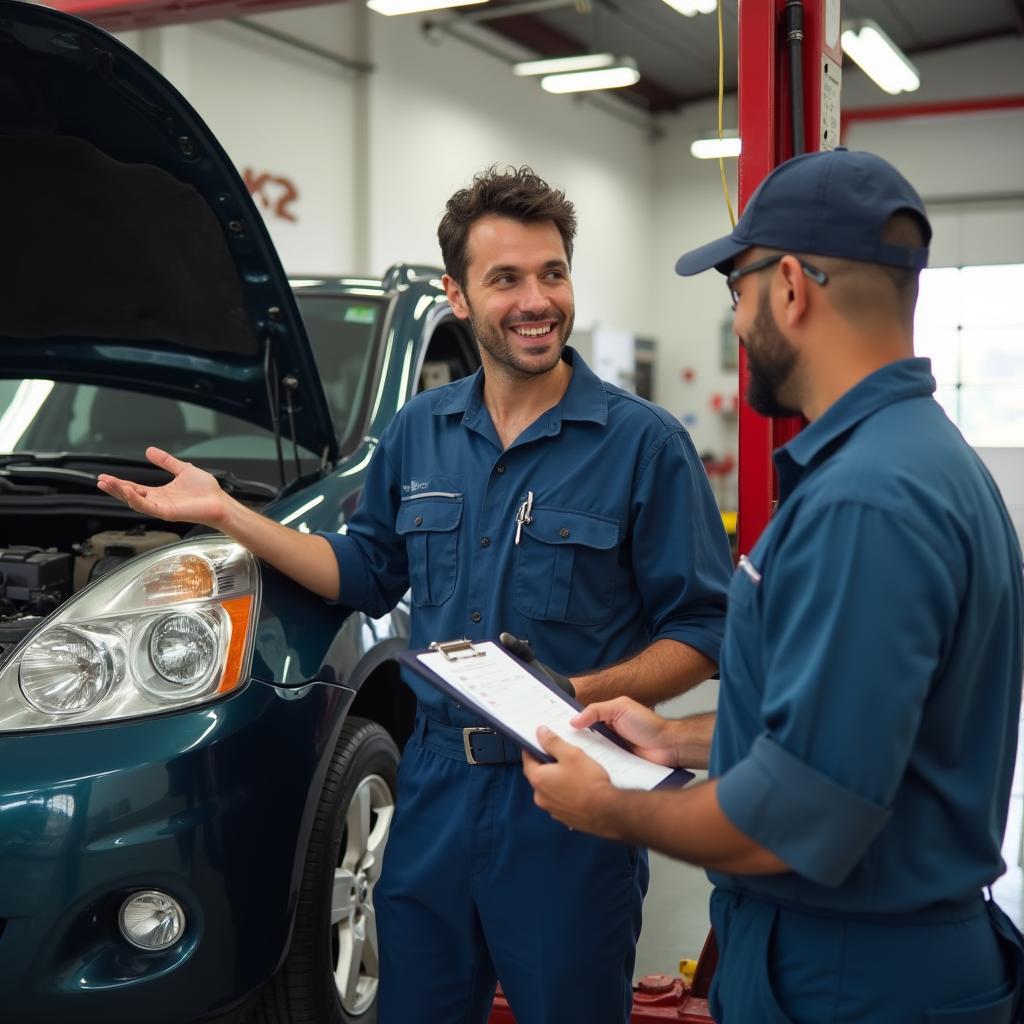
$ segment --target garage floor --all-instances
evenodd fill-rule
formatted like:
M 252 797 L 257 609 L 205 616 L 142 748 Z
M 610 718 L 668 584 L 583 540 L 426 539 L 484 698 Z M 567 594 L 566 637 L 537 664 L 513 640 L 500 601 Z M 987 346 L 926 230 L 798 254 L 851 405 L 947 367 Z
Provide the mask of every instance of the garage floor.
M 703 871 L 653 853 L 651 859 L 652 878 L 649 893 L 656 895 L 645 904 L 644 924 L 637 955 L 636 978 L 651 973 L 677 974 L 680 958 L 697 958 L 709 928 L 707 909 L 710 886 Z M 1021 926 L 1024 895 L 1024 874 L 1019 864 L 1024 790 L 1021 753 L 1018 746 L 1017 768 L 1012 794 L 1009 820 L 1003 854 L 1009 869 L 993 888 L 995 898 L 1017 925 Z M 660 707 L 661 712 L 671 717 L 713 710 L 716 702 L 718 682 L 712 681 L 703 684 L 695 690 Z

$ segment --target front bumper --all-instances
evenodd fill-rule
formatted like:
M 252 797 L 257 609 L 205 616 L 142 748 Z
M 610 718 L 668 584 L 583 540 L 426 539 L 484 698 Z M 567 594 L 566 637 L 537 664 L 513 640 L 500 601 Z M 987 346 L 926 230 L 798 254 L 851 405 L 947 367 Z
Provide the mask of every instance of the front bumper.
M 274 974 L 287 946 L 306 844 L 327 759 L 354 693 L 344 688 L 320 683 L 288 691 L 253 681 L 240 692 L 216 704 L 149 719 L 24 734 L 0 734 L 0 1017 L 19 1024 L 71 1022 L 78 1024 L 177 1024 L 219 1014 L 237 1004 Z M 119 933 L 116 915 L 126 894 L 148 888 L 165 890 L 183 905 L 189 921 L 182 939 L 168 951 L 147 954 L 128 944 Z

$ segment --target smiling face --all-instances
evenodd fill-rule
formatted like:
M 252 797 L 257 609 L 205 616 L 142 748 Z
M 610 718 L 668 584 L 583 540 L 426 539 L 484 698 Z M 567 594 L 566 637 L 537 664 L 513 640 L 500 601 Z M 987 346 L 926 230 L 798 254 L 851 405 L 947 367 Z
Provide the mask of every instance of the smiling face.
M 563 239 L 553 221 L 522 222 L 497 215 L 487 215 L 474 222 L 468 233 L 468 259 L 464 287 L 446 275 L 444 283 L 455 315 L 470 321 L 478 341 L 485 368 L 522 378 L 547 373 L 558 365 L 564 347 L 572 331 L 574 319 L 573 291 Z

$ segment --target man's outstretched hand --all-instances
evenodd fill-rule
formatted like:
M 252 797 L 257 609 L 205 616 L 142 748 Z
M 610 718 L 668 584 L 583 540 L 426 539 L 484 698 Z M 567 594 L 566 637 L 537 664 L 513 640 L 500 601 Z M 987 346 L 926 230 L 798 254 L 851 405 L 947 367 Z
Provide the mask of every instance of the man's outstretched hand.
M 137 513 L 167 521 L 195 523 L 222 530 L 227 519 L 232 501 L 211 474 L 188 463 L 180 461 L 170 454 L 156 447 L 148 447 L 145 453 L 148 460 L 174 477 L 171 482 L 158 487 L 142 485 L 106 474 L 99 474 L 97 484 L 100 490 L 123 501 Z

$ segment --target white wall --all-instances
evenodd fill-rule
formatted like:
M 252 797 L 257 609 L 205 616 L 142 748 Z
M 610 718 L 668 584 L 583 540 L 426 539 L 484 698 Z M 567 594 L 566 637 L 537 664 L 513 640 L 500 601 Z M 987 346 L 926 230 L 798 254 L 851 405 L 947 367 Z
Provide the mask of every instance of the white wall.
M 225 20 L 126 34 L 125 41 L 158 67 L 198 110 L 240 171 L 267 178 L 256 197 L 285 267 L 292 273 L 338 273 L 353 269 L 355 260 L 352 211 L 356 201 L 355 167 L 352 158 L 356 117 L 356 74 Z M 327 48 L 344 46 L 351 38 L 352 4 L 305 9 L 297 13 L 264 15 L 252 21 L 281 29 Z
M 505 63 L 449 36 L 435 44 L 421 35 L 419 18 L 380 18 L 345 3 L 249 19 L 352 58 L 362 18 L 366 18 L 368 55 L 377 69 L 365 79 L 363 98 L 358 75 L 225 21 L 132 34 L 126 40 L 160 68 L 201 112 L 239 168 L 250 167 L 289 177 L 301 192 L 292 208 L 300 220 L 293 225 L 264 212 L 285 267 L 292 273 L 379 273 L 395 261 L 439 263 L 436 228 L 448 196 L 487 164 L 527 164 L 564 190 L 576 204 L 580 226 L 574 270 L 578 325 L 585 330 L 600 326 L 652 333 L 655 322 L 649 299 L 647 271 L 655 210 L 651 202 L 654 155 L 645 129 L 570 98 L 543 94 L 536 82 L 514 79 Z
M 712 410 L 711 396 L 722 395 L 728 400 L 737 393 L 737 372 L 721 368 L 722 335 L 731 336 L 731 310 L 723 278 L 716 271 L 684 279 L 674 273 L 675 260 L 685 251 L 732 231 L 717 161 L 695 160 L 688 150 L 693 139 L 711 135 L 718 115 L 713 104 L 701 104 L 668 121 L 666 136 L 657 144 L 655 215 L 649 295 L 657 316 L 655 335 L 659 341 L 656 392 L 659 402 L 683 421 L 691 433 L 699 451 L 712 453 L 719 458 L 736 453 L 736 417 Z M 736 160 L 726 160 L 727 180 L 733 208 L 737 212 Z M 725 125 L 734 127 L 737 121 L 732 100 L 725 111 Z M 692 382 L 683 378 L 687 370 L 695 373 Z
M 718 274 L 682 280 L 672 270 L 681 251 L 730 231 L 716 163 L 691 159 L 688 143 L 711 129 L 717 117 L 713 103 L 697 104 L 661 121 L 664 136 L 654 144 L 644 128 L 569 97 L 554 97 L 509 73 L 507 63 L 448 36 L 439 45 L 422 36 L 419 18 L 380 18 L 351 2 L 248 18 L 344 56 L 372 61 L 375 70 L 366 77 L 224 21 L 127 35 L 127 39 L 176 83 L 207 119 L 238 166 L 292 179 L 301 194 L 292 205 L 297 224 L 265 213 L 286 268 L 293 273 L 379 273 L 394 260 L 437 263 L 436 225 L 448 196 L 487 163 L 527 163 L 566 191 L 578 207 L 580 228 L 574 273 L 580 330 L 625 329 L 658 340 L 656 398 L 688 425 L 699 449 L 720 456 L 736 452 L 735 417 L 712 411 L 710 396 L 736 394 L 736 372 L 721 369 L 722 334 L 729 320 L 727 296 Z M 1024 115 L 1019 112 L 967 118 L 856 124 L 847 143 L 881 153 L 901 168 L 933 204 L 933 264 L 1024 261 L 1024 203 L 1009 198 L 994 206 L 987 196 L 1024 192 Z M 1011 38 L 921 57 L 922 89 L 911 97 L 889 98 L 858 72 L 849 69 L 844 84 L 844 108 L 1021 92 L 1024 42 Z M 736 125 L 732 101 L 727 102 L 726 125 Z M 728 183 L 736 201 L 733 160 Z M 968 195 L 970 204 L 948 202 Z
M 374 18 L 372 41 L 374 57 L 380 68 L 371 88 L 371 164 L 374 169 L 371 193 L 371 249 L 373 266 L 378 269 L 398 256 L 437 262 L 436 227 L 450 193 L 469 183 L 474 172 L 490 163 L 528 165 L 567 193 L 577 208 L 579 226 L 574 272 L 578 326 L 629 327 L 641 335 L 654 329 L 647 271 L 655 211 L 651 203 L 654 156 L 645 131 L 586 104 L 542 92 L 536 82 L 513 78 L 506 64 L 450 37 L 437 46 L 423 40 L 416 19 Z

